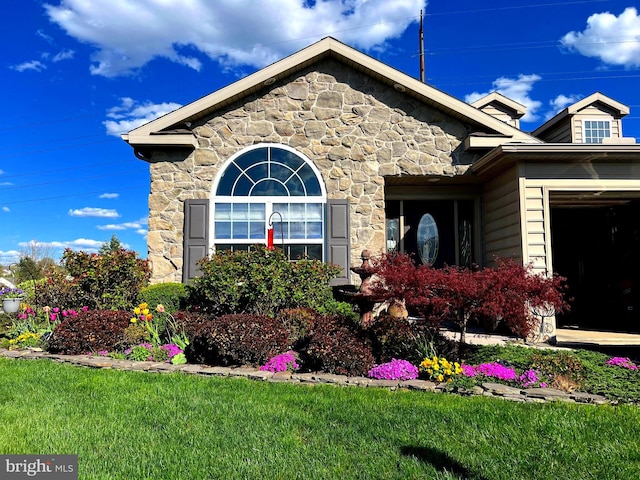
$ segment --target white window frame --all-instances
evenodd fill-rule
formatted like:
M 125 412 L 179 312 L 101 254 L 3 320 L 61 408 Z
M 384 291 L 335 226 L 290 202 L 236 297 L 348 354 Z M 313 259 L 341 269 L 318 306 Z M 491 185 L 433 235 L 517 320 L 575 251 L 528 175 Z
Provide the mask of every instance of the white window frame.
M 606 117 L 593 117 L 593 118 L 582 119 L 582 135 L 583 143 L 596 144 L 602 144 L 604 138 L 611 138 L 612 134 L 612 122 L 610 118 Z M 588 122 L 605 122 L 608 126 L 607 131 L 608 129 L 609 136 L 597 137 L 591 137 L 591 139 L 596 138 L 599 140 L 597 141 L 592 141 L 588 142 L 586 134 L 587 130 L 592 131 L 596 131 L 600 130 L 597 126 L 594 129 L 591 125 L 588 129 L 587 125 Z
M 325 261 L 327 255 L 325 243 L 326 237 L 326 211 L 327 195 L 325 185 L 319 170 L 304 154 L 286 145 L 266 143 L 260 143 L 244 149 L 238 152 L 224 162 L 217 174 L 212 186 L 211 204 L 209 219 L 209 230 L 211 234 L 209 238 L 209 248 L 215 251 L 215 244 L 245 245 L 250 244 L 267 244 L 267 231 L 270 221 L 274 228 L 274 243 L 277 247 L 282 243 L 281 236 L 278 226 L 280 219 L 279 215 L 274 214 L 274 204 L 282 203 L 295 204 L 320 204 L 322 228 L 320 238 L 289 239 L 285 238 L 284 243 L 288 245 L 320 245 L 322 249 L 322 260 Z M 321 195 L 289 196 L 240 196 L 216 195 L 221 180 L 228 167 L 239 157 L 251 151 L 264 148 L 281 149 L 294 154 L 311 167 L 320 186 Z M 265 204 L 265 234 L 264 239 L 253 239 L 249 238 L 243 239 L 220 239 L 216 237 L 215 213 L 217 203 L 246 204 Z

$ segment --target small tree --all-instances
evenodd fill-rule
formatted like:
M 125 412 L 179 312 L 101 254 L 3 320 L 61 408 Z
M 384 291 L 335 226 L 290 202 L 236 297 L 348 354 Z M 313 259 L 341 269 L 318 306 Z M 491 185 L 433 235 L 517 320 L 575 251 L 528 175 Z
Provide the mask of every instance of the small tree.
M 392 299 L 405 300 L 407 308 L 422 315 L 435 326 L 439 326 L 444 319 L 452 319 L 460 329 L 460 343 L 466 342 L 466 330 L 471 319 L 502 319 L 513 333 L 524 338 L 536 327 L 538 322 L 531 310 L 543 307 L 559 313 L 570 308 L 563 295 L 566 290 L 565 279 L 558 276 L 533 275 L 531 265 L 524 266 L 512 260 L 497 260 L 497 268 L 469 269 L 454 266 L 436 269 L 428 265 L 416 266 L 408 255 L 403 254 L 384 255 L 373 263 L 372 272 L 377 278 L 371 286 L 376 301 L 384 301 Z

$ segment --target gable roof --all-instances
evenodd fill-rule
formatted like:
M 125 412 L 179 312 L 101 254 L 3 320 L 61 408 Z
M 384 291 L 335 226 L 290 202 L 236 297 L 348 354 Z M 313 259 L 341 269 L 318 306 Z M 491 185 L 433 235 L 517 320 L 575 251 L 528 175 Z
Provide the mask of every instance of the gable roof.
M 595 92 L 587 97 L 575 103 L 570 105 L 561 111 L 556 115 L 540 126 L 531 133 L 532 135 L 537 137 L 560 121 L 567 117 L 578 113 L 585 108 L 596 103 L 600 103 L 607 107 L 614 112 L 616 118 L 620 118 L 628 114 L 629 114 L 629 107 L 626 106 L 599 92 Z
M 331 37 L 327 37 L 244 78 L 131 131 L 127 134 L 123 134 L 122 138 L 135 148 L 168 146 L 196 148 L 196 138 L 188 129 L 191 123 L 212 113 L 251 94 L 266 88 L 278 80 L 291 75 L 325 58 L 332 58 L 344 63 L 355 69 L 373 77 L 422 102 L 463 121 L 496 133 L 497 144 L 507 141 L 540 143 L 538 139 L 489 115 L 466 103 L 422 82 L 346 45 Z
M 514 114 L 514 118 L 519 118 L 526 114 L 526 106 L 523 105 L 497 92 L 492 92 L 487 95 L 471 103 L 471 105 L 479 109 L 481 109 L 491 103 L 500 104 L 511 110 Z

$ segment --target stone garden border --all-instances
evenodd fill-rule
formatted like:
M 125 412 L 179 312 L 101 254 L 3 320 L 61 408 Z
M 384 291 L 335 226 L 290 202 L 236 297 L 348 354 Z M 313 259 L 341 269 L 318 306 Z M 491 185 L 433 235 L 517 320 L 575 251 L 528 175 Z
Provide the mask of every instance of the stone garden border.
M 609 400 L 602 396 L 580 392 L 566 392 L 551 388 L 518 388 L 496 383 L 486 382 L 467 390 L 448 391 L 445 384 L 422 380 L 394 381 L 321 373 L 269 372 L 250 367 L 225 367 L 190 364 L 174 365 L 163 362 L 120 360 L 107 357 L 90 355 L 65 355 L 51 354 L 38 349 L 16 350 L 0 349 L 0 356 L 15 359 L 46 359 L 84 367 L 112 369 L 126 371 L 138 371 L 160 373 L 178 372 L 197 375 L 227 377 L 242 377 L 256 381 L 285 382 L 305 384 L 328 384 L 340 386 L 378 387 L 393 390 L 402 389 L 435 392 L 448 392 L 466 396 L 477 395 L 501 398 L 512 401 L 535 403 L 543 403 L 553 401 L 587 404 L 611 404 Z

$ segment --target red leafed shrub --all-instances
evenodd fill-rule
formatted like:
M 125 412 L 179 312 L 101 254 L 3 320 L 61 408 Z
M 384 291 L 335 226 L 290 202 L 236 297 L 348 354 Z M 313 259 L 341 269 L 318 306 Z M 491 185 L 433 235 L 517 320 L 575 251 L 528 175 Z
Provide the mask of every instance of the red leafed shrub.
M 232 314 L 215 317 L 198 314 L 194 316 L 185 313 L 180 319 L 191 342 L 184 353 L 190 363 L 195 363 L 215 365 L 253 365 L 264 364 L 269 358 L 287 351 L 290 347 L 290 341 L 288 332 L 281 321 L 267 316 L 248 314 Z
M 370 341 L 366 332 L 349 320 L 338 316 L 320 316 L 316 321 L 314 330 L 306 350 L 299 353 L 304 367 L 308 370 L 355 376 L 366 374 L 375 365 Z
M 124 332 L 130 323 L 130 313 L 123 311 L 101 310 L 89 310 L 85 312 L 79 312 L 77 316 L 68 316 L 56 326 L 48 343 L 48 350 L 53 353 L 70 354 L 74 355 L 103 350 L 112 351 L 121 345 L 124 339 Z
M 568 310 L 569 306 L 565 299 L 566 279 L 558 276 L 545 276 L 532 273 L 532 265 L 524 266 L 512 260 L 497 259 L 497 268 L 469 269 L 454 266 L 438 269 L 425 265 L 416 266 L 407 254 L 384 255 L 373 263 L 372 272 L 376 276 L 371 289 L 377 301 L 382 301 L 394 299 L 405 300 L 408 309 L 419 314 L 435 325 L 446 319 L 453 320 L 461 329 L 461 342 L 465 341 L 466 328 L 471 319 L 501 319 L 514 334 L 524 338 L 537 326 L 538 320 L 532 312 L 542 311 L 559 313 Z

